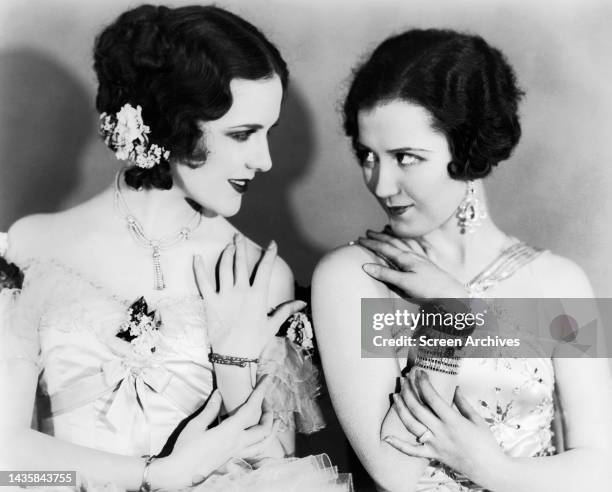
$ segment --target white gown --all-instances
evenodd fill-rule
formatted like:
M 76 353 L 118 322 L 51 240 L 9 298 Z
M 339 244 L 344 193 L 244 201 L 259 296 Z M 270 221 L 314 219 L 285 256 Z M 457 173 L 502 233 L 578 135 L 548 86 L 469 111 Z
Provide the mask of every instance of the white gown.
M 104 451 L 130 456 L 157 455 L 179 422 L 203 405 L 213 389 L 213 366 L 208 360 L 209 350 L 205 302 L 198 297 L 166 298 L 149 307 L 160 322 L 155 334 L 155 352 L 116 337 L 118 330 L 129 317 L 129 308 L 134 300 L 121 299 L 60 262 L 31 259 L 11 267 L 9 258 L 5 258 L 8 242 L 7 234 L 0 233 L 0 358 L 24 358 L 37 365 L 40 371 L 36 410 L 39 430 L 66 441 Z M 350 477 L 340 476 L 325 456 L 274 461 L 254 471 L 244 462 L 229 463 L 225 469 L 198 486 L 197 490 L 240 491 L 350 491 Z M 307 432 L 317 430 L 322 424 L 314 399 L 316 391 L 312 366 L 290 342 L 278 336 L 267 360 L 260 369 L 277 377 L 270 403 L 285 422 L 291 422 L 294 414 Z M 117 490 L 110 476 L 107 484 L 94 484 L 81 477 L 90 490 L 101 488 Z M 22 288 L 10 279 L 20 273 L 24 274 Z

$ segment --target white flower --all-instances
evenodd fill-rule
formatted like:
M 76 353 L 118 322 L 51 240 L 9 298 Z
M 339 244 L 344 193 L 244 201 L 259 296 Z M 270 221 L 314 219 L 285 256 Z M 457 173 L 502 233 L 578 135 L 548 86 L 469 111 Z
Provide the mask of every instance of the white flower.
M 147 136 L 150 132 L 150 127 L 144 124 L 142 117 L 142 107 L 137 105 L 136 109 L 127 102 L 114 116 L 103 112 L 100 116 L 100 132 L 107 146 L 112 149 L 119 160 L 131 160 L 139 167 L 149 169 L 160 163 L 162 158 L 167 160 L 171 153 L 158 145 L 149 143 Z

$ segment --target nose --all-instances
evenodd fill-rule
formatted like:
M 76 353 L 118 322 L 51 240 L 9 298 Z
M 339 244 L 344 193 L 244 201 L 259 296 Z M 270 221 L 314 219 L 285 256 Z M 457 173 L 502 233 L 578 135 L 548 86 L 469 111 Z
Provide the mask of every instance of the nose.
M 380 199 L 385 199 L 395 195 L 399 192 L 398 179 L 397 181 L 396 169 L 389 163 L 382 161 L 376 167 L 372 176 L 370 189 L 371 189 L 374 195 Z
M 266 172 L 270 170 L 272 166 L 272 162 L 267 138 L 263 137 L 257 147 L 247 166 L 251 169 L 262 172 Z

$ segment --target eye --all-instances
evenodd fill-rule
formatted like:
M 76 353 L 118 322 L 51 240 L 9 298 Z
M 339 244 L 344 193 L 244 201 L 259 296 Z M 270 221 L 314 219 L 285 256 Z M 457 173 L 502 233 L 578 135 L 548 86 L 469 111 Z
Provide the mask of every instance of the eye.
M 400 166 L 404 167 L 408 167 L 419 163 L 425 160 L 421 157 L 407 152 L 399 152 L 394 155 L 396 160 Z
M 366 149 L 358 149 L 356 152 L 357 158 L 361 166 L 367 168 L 371 168 L 375 165 L 376 161 L 376 156 L 374 152 L 370 150 Z
M 248 140 L 250 136 L 254 133 L 254 130 L 243 130 L 241 131 L 233 132 L 228 134 L 230 138 L 231 138 L 239 142 L 244 142 Z

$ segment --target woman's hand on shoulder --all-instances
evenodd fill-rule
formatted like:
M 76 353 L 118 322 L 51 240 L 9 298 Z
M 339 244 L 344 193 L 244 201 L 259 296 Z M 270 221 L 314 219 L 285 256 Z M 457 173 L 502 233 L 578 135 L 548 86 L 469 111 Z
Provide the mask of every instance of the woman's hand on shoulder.
M 271 384 L 271 378 L 265 378 L 260 381 L 247 400 L 234 414 L 212 429 L 207 428 L 216 420 L 222 405 L 221 395 L 217 390 L 212 394 L 203 410 L 189 421 L 180 434 L 169 456 L 156 460 L 151 464 L 150 480 L 154 489 L 177 489 L 193 485 L 201 482 L 232 458 L 246 458 L 256 454 L 258 449 L 273 435 L 273 417 L 270 412 L 262 411 L 264 397 Z
M 200 257 L 196 257 L 195 266 L 196 281 L 201 295 L 206 301 L 209 326 L 209 337 L 213 350 L 219 354 L 250 358 L 257 358 L 285 320 L 305 306 L 305 302 L 291 300 L 284 302 L 270 310 L 269 305 L 271 285 L 277 259 L 277 245 L 274 241 L 264 250 L 252 276 L 249 271 L 247 259 L 247 247 L 245 238 L 238 234 L 234 239 L 222 252 L 218 269 L 218 289 L 208 280 L 215 277 L 207 269 Z M 283 281 L 277 281 L 277 286 L 282 286 Z
M 362 266 L 364 271 L 373 278 L 389 285 L 400 293 L 401 297 L 416 298 L 436 298 L 467 297 L 467 290 L 463 285 L 448 273 L 433 263 L 416 241 L 399 239 L 385 232 L 367 231 L 367 238 L 359 238 L 359 244 L 370 250 L 386 261 L 386 265 L 367 263 Z

